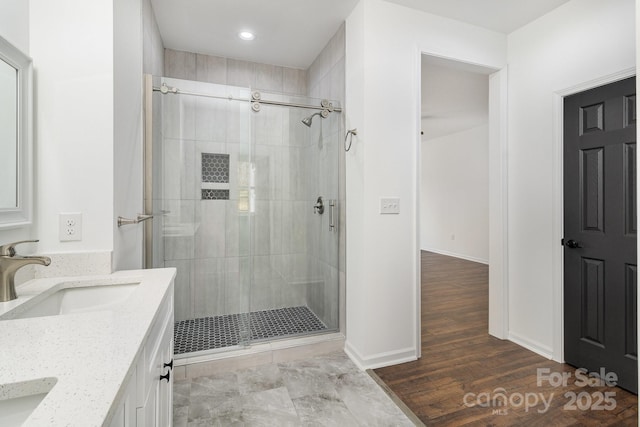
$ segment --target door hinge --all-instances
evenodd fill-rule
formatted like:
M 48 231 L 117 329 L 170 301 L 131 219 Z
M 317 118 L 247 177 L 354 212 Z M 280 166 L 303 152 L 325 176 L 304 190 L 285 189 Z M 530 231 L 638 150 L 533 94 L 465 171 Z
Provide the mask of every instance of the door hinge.
M 561 241 L 561 245 L 564 246 L 564 240 L 566 239 L 562 238 Z

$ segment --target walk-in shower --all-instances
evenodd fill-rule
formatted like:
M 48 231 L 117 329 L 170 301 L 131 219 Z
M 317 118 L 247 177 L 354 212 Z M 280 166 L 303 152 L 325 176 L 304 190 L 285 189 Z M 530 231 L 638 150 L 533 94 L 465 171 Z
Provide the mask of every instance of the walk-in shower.
M 154 214 L 154 221 L 146 223 L 146 267 L 176 267 L 175 302 L 175 353 L 182 356 L 235 348 L 257 341 L 337 331 L 339 307 L 338 266 L 338 164 L 341 146 L 341 109 L 337 102 L 256 90 L 250 88 L 148 76 L 146 110 L 146 161 L 145 209 Z M 320 197 L 326 206 L 322 213 L 315 207 Z M 312 121 L 318 114 L 322 120 Z

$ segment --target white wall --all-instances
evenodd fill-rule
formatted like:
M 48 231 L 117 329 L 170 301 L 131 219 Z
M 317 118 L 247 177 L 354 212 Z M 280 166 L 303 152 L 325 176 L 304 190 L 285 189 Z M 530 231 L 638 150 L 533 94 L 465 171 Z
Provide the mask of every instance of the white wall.
M 554 299 L 553 278 L 553 250 L 558 248 L 561 235 L 553 235 L 554 194 L 552 190 L 554 168 L 553 97 L 553 93 L 635 66 L 634 0 L 574 0 L 508 36 L 509 90 L 509 321 L 511 339 L 546 355 L 557 354 L 561 343 L 552 339 L 561 326 L 560 319 L 552 320 Z
M 159 76 L 164 75 L 164 48 L 162 38 L 160 34 L 158 25 L 155 17 L 155 13 L 150 0 L 142 0 L 143 30 L 143 69 L 144 73 Z
M 164 48 L 150 0 L 114 0 L 114 112 L 114 203 L 113 218 L 121 217 L 136 218 L 139 213 L 144 213 L 143 193 L 144 175 L 144 152 L 143 129 L 144 125 L 143 96 L 143 73 L 158 75 L 164 75 Z M 132 225 L 119 228 L 114 225 L 113 271 L 143 268 L 143 225 Z
M 142 105 L 143 93 L 143 25 L 141 0 L 114 0 L 113 4 L 114 16 L 114 94 L 113 107 L 114 121 L 113 125 L 114 139 L 114 197 L 113 218 L 120 216 L 128 218 L 136 218 L 139 213 L 143 213 L 143 109 Z M 143 264 L 143 225 L 131 225 L 122 227 L 114 226 L 113 270 L 121 270 L 141 268 Z
M 488 69 L 459 62 L 454 62 L 431 56 L 423 55 L 421 59 L 421 99 L 422 137 L 425 141 L 487 124 L 488 120 L 489 100 L 489 80 L 488 75 L 496 70 Z
M 347 185 L 347 336 L 346 351 L 362 367 L 371 368 L 415 359 L 418 355 L 419 276 L 418 271 L 419 243 L 417 209 L 418 205 L 419 111 L 420 77 L 418 72 L 421 52 L 500 69 L 505 63 L 506 37 L 500 34 L 378 0 L 362 0 L 347 19 L 346 94 L 346 129 L 358 128 L 358 134 L 346 159 Z M 397 215 L 379 215 L 380 197 L 399 197 L 401 213 Z
M 76 0 L 55 3 L 41 0 L 32 0 L 30 9 L 31 45 L 35 74 L 35 126 L 37 185 L 37 235 L 40 239 L 37 252 L 53 253 L 80 252 L 113 253 L 113 270 L 140 268 L 142 264 L 142 226 L 116 228 L 117 215 L 133 217 L 142 212 L 142 135 L 143 5 L 141 1 L 105 0 L 89 3 Z M 60 242 L 58 236 L 58 216 L 59 212 L 81 212 L 83 216 L 82 242 Z M 152 15 L 144 17 L 151 25 L 148 35 L 157 43 L 155 22 Z M 151 65 L 162 63 L 162 55 L 152 55 L 156 50 L 149 50 Z M 151 5 L 145 4 L 145 13 L 152 13 Z
M 422 142 L 422 167 L 420 209 L 421 221 L 420 220 L 421 249 L 427 250 L 484 263 L 489 263 L 489 219 L 488 126 L 485 125 Z
M 38 224 L 39 252 L 111 251 L 113 247 L 113 107 L 113 0 L 96 0 L 89 2 L 81 0 L 52 1 L 46 0 L 30 0 L 30 51 L 34 66 L 35 110 L 36 190 L 36 220 Z M 58 236 L 58 216 L 59 212 L 81 212 L 83 216 L 82 242 L 60 242 Z
M 4 38 L 23 52 L 29 55 L 29 0 L 0 0 L 0 32 L 0 36 Z
M 5 39 L 28 55 L 29 55 L 29 1 L 25 0 L 0 0 L 0 31 L 0 36 Z M 29 239 L 32 238 L 32 231 L 33 227 L 23 227 L 14 229 L 4 229 L 0 230 L 0 244 Z M 28 247 L 24 247 L 19 249 L 21 253 L 25 253 L 29 252 Z

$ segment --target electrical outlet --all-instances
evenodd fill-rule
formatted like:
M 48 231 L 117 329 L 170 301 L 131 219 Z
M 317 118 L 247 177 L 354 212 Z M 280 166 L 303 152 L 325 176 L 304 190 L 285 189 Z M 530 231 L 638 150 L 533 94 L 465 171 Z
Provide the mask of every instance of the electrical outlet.
M 82 213 L 59 213 L 59 241 L 82 241 Z
M 400 198 L 380 198 L 380 214 L 400 214 L 400 206 L 399 208 Z

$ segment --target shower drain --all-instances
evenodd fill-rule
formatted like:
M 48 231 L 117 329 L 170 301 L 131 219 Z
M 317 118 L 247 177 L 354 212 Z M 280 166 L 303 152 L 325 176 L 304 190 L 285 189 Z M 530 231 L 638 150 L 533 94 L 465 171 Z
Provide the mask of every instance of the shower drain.
M 327 328 L 319 318 L 306 306 L 301 306 L 253 312 L 191 319 L 175 322 L 174 335 L 174 354 L 180 354 L 234 346 L 240 344 L 241 331 L 250 323 L 251 340 L 259 340 L 326 330 Z

